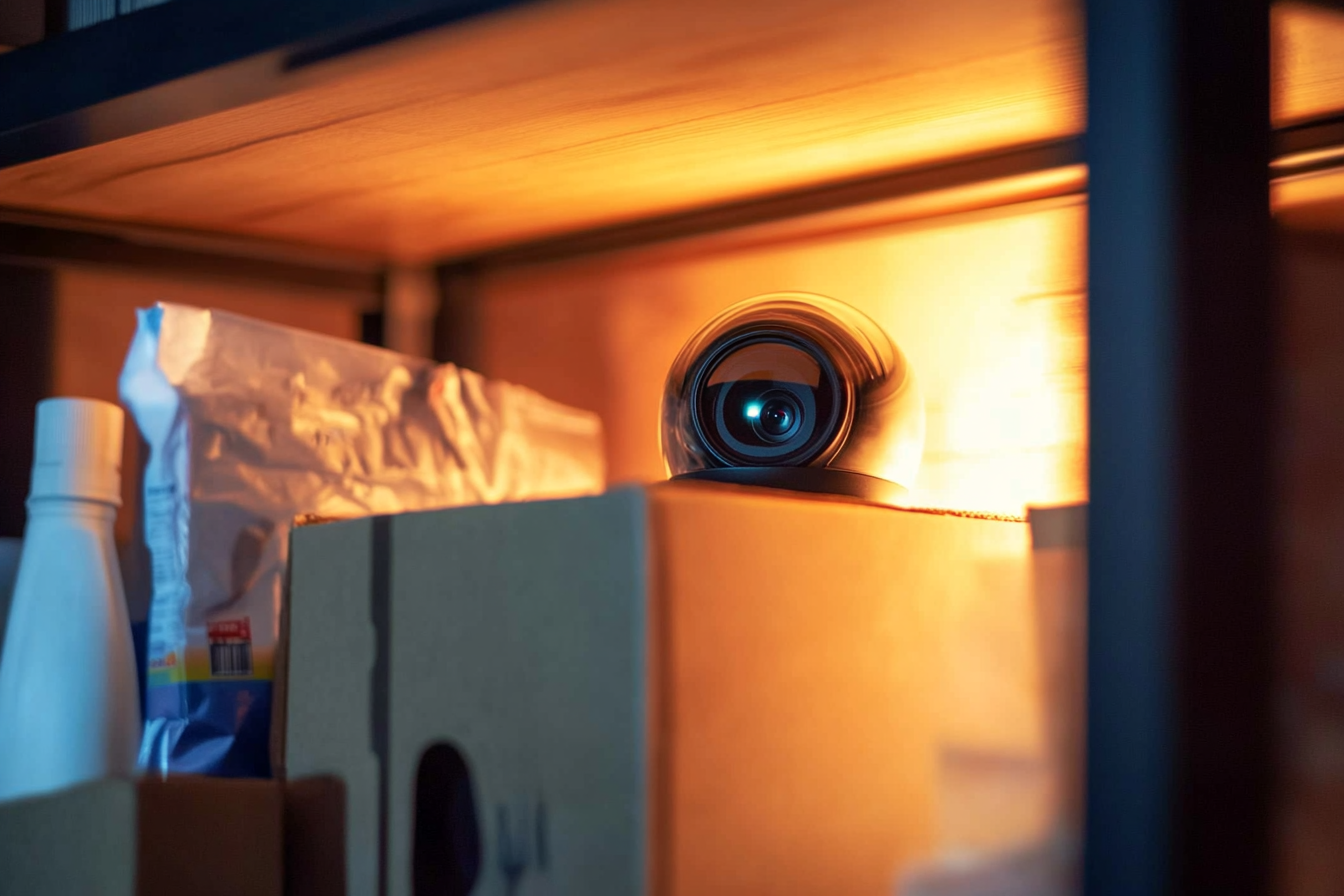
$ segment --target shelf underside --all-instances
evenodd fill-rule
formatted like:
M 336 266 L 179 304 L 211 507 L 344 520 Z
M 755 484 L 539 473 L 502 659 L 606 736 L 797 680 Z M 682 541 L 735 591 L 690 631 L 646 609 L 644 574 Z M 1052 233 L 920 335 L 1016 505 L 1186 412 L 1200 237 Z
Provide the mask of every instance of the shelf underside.
M 86 146 L 0 169 L 0 206 L 314 245 L 411 262 L 457 257 L 551 237 L 878 175 L 1077 136 L 1084 127 L 1085 101 L 1079 9 L 1065 0 L 950 0 L 940 4 L 863 0 L 838 5 L 821 0 L 551 0 L 516 6 L 316 61 L 269 53 L 264 98 L 256 99 L 258 56 L 181 80 L 180 90 L 146 89 L 85 112 Z M 1288 3 L 1276 9 L 1275 120 L 1281 125 L 1329 116 L 1344 108 L 1344 15 Z M 175 121 L 175 106 L 186 89 L 209 92 L 222 111 Z M 1344 221 L 1344 189 L 1314 200 L 1313 226 Z M 110 23 L 127 28 L 139 16 L 167 15 L 173 4 Z

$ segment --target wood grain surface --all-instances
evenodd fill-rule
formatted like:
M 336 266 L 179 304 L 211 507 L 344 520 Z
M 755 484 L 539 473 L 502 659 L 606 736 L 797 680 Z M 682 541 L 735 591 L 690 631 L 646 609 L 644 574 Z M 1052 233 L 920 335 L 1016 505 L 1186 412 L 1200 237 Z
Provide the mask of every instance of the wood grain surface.
M 819 0 L 686 0 L 548 0 L 289 71 L 280 97 L 0 171 L 0 204 L 92 217 L 258 236 L 370 252 L 409 263 L 456 256 L 554 235 L 935 163 L 941 160 L 1078 134 L 1084 126 L 1081 30 L 1076 4 L 1065 0 L 953 0 L 935 5 L 905 0 L 856 0 L 838 6 Z M 1344 110 L 1344 14 L 1290 1 L 1275 7 L 1275 124 L 1291 124 Z
M 1331 9 L 1305 2 L 1287 2 L 1276 5 L 1274 12 L 1273 53 L 1273 116 L 1275 125 L 1284 126 L 1323 116 L 1338 115 L 1344 107 L 1344 9 Z
M 1074 5 L 1066 0 L 959 0 L 934 5 L 906 0 L 859 0 L 839 5 L 817 0 L 559 0 L 527 6 L 294 71 L 291 91 L 278 98 L 0 171 L 0 204 L 90 216 L 216 230 L 368 250 L 411 262 L 458 254 L 526 239 L 889 170 L 1078 133 L 1083 123 L 1080 29 Z

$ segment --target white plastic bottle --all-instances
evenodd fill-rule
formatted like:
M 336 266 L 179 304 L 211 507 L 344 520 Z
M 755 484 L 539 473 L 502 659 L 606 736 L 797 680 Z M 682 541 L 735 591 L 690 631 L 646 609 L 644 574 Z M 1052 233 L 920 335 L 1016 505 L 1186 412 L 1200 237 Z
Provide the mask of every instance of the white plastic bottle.
M 112 529 L 120 499 L 120 463 L 124 417 L 117 405 L 86 399 L 49 399 L 38 404 L 34 460 L 23 547 L 0 659 L 0 800 L 51 791 L 88 780 L 133 774 L 139 737 L 140 711 L 134 653 Z

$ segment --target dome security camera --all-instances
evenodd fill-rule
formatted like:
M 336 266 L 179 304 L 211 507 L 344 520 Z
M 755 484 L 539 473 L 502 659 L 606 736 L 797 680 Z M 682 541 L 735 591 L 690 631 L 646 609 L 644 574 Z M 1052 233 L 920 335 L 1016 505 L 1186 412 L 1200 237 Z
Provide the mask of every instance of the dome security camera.
M 669 475 L 675 479 L 698 479 L 847 496 L 887 504 L 900 504 L 916 475 L 923 450 L 925 422 L 922 396 L 906 358 L 884 331 L 866 315 L 835 299 L 803 293 L 778 293 L 756 297 L 730 307 L 701 328 L 682 349 L 669 373 L 662 403 L 661 447 Z

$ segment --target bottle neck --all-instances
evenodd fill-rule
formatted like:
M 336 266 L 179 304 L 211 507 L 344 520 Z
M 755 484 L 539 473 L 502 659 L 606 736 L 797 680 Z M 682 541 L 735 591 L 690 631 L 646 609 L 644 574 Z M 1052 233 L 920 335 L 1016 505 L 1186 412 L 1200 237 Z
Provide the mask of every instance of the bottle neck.
M 30 497 L 26 503 L 30 523 L 40 520 L 75 519 L 111 525 L 115 521 L 117 506 L 107 502 L 70 496 L 45 495 L 40 497 Z

